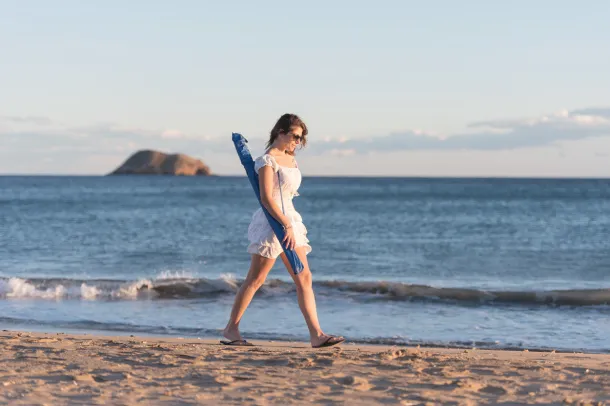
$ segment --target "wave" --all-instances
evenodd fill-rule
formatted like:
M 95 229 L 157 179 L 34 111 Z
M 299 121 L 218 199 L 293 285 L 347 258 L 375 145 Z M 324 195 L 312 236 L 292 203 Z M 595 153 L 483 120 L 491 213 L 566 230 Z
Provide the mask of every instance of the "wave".
M 145 299 L 171 298 L 182 299 L 206 297 L 218 294 L 233 292 L 237 289 L 237 282 L 227 277 L 216 279 L 180 277 L 175 278 L 162 276 L 156 279 L 124 280 L 100 279 L 92 279 L 86 280 L 59 278 L 0 278 L 0 298 L 6 299 L 21 298 L 54 299 L 109 300 Z
M 604 289 L 539 290 L 535 291 L 511 291 L 437 287 L 396 282 L 358 282 L 336 281 L 319 282 L 324 286 L 330 287 L 342 291 L 375 294 L 387 300 L 429 300 L 474 303 L 498 303 L 532 305 L 541 304 L 552 305 L 587 306 L 610 305 L 610 288 Z
M 235 293 L 243 281 L 226 276 L 222 276 L 216 279 L 169 275 L 163 275 L 154 279 L 127 280 L 95 279 L 84 280 L 61 278 L 0 278 L 0 299 L 16 299 L 20 298 L 97 300 L 182 299 L 212 298 L 219 295 Z M 584 289 L 520 291 L 484 290 L 477 289 L 437 287 L 386 281 L 367 282 L 357 281 L 330 280 L 313 282 L 317 294 L 330 295 L 353 299 L 391 301 L 434 301 L 461 304 L 501 304 L 518 305 L 593 306 L 610 305 L 610 289 Z M 260 295 L 274 296 L 292 293 L 295 289 L 293 283 L 271 278 L 261 289 Z

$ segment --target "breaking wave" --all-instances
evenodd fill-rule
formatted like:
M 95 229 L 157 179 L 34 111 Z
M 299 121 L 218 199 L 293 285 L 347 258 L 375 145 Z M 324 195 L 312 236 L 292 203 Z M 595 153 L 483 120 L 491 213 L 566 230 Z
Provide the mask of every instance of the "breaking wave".
M 222 276 L 216 279 L 191 277 L 187 275 L 177 275 L 165 274 L 154 279 L 128 280 L 94 279 L 86 280 L 59 278 L 0 278 L 0 299 L 32 298 L 52 300 L 67 299 L 92 300 L 186 299 L 207 298 L 225 294 L 234 294 L 243 281 L 227 276 Z M 499 304 L 520 305 L 589 306 L 610 305 L 610 289 L 592 289 L 517 291 L 487 290 L 439 287 L 385 281 L 367 282 L 355 282 L 336 280 L 313 282 L 317 294 L 341 296 L 366 300 L 423 301 L 436 301 L 462 304 Z M 259 294 L 273 296 L 291 293 L 296 289 L 292 283 L 276 279 L 266 281 Z
M 610 304 L 610 288 L 606 289 L 543 290 L 519 291 L 485 290 L 462 288 L 435 287 L 424 285 L 409 284 L 397 282 L 362 282 L 328 281 L 320 284 L 340 291 L 375 294 L 386 300 L 429 300 L 474 303 L 497 303 L 531 305 L 539 304 L 554 305 L 589 306 L 606 305 Z

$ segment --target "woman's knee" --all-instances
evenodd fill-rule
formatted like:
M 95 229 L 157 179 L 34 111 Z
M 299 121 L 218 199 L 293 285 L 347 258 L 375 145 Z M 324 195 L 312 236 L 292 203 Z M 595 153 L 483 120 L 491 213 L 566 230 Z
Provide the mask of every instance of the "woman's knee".
M 250 269 L 246 278 L 245 283 L 247 287 L 253 288 L 257 290 L 263 285 L 269 272 L 275 263 L 275 259 L 268 258 L 257 255 L 253 255 L 252 258 Z
M 258 276 L 247 278 L 245 282 L 249 285 L 248 286 L 252 288 L 257 290 L 264 285 L 266 279 L 266 275 L 258 275 Z
M 302 289 L 311 288 L 312 286 L 312 275 L 310 269 L 306 269 L 299 273 L 300 274 L 295 275 L 295 281 L 298 289 Z

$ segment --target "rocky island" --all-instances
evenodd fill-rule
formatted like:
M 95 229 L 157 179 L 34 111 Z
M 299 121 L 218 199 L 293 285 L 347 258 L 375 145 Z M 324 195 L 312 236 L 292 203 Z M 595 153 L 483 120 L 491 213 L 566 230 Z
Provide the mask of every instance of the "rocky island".
M 205 176 L 209 176 L 212 174 L 210 168 L 201 161 L 197 159 L 184 154 L 167 154 L 159 151 L 151 150 L 141 150 L 130 156 L 125 162 L 108 175 L 171 175 L 192 176 L 196 175 Z

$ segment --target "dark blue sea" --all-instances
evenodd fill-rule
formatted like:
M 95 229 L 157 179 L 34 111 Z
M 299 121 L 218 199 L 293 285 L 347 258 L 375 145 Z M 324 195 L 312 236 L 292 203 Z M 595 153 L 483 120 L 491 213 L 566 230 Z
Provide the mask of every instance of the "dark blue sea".
M 350 342 L 570 350 L 610 352 L 610 180 L 362 178 L 305 178 L 294 204 L 305 220 L 313 250 L 309 257 L 322 327 L 328 333 L 344 335 Z M 246 275 L 250 258 L 246 252 L 248 223 L 258 204 L 246 177 L 178 177 L 128 176 L 120 177 L 0 177 L 0 327 L 4 329 L 165 335 L 189 337 L 219 337 L 228 317 L 236 289 Z M 277 340 L 306 340 L 308 336 L 290 277 L 279 260 L 268 280 L 247 311 L 241 326 L 244 337 Z

